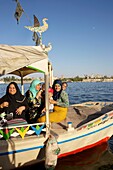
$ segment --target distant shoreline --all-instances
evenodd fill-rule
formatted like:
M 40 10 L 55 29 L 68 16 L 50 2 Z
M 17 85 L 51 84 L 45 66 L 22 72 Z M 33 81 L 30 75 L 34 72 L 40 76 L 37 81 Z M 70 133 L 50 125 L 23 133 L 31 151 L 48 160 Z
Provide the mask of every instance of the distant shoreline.
M 113 79 L 84 79 L 81 81 L 66 81 L 70 83 L 73 82 L 113 82 Z M 28 81 L 24 80 L 23 83 L 24 84 L 29 84 L 33 81 L 31 80 L 32 81 L 28 80 L 30 81 L 26 80 Z M 13 81 L 13 80 L 10 81 L 9 81 L 2 83 L 4 82 L 0 83 L 1 84 L 7 84 L 11 82 L 12 81 Z M 19 84 L 22 82 L 20 80 L 16 81 L 18 80 L 14 81 L 14 82 L 18 83 Z M 42 81 L 41 81 L 42 83 L 44 82 Z
M 70 79 L 72 78 L 65 78 L 65 80 L 67 83 L 76 82 L 113 82 L 113 78 L 85 78 L 74 80 L 74 78 Z M 21 84 L 21 80 L 20 79 L 14 80 L 10 79 L 10 81 L 8 80 L 4 81 L 2 78 L 0 81 L 0 84 L 7 84 L 14 81 L 15 82 L 19 84 Z M 30 84 L 31 83 L 33 79 L 29 80 L 23 80 L 23 84 Z M 42 83 L 45 81 L 41 80 L 41 84 Z M 60 79 L 63 81 L 64 81 L 64 79 Z
M 113 82 L 113 79 L 83 79 L 82 83 L 83 82 Z

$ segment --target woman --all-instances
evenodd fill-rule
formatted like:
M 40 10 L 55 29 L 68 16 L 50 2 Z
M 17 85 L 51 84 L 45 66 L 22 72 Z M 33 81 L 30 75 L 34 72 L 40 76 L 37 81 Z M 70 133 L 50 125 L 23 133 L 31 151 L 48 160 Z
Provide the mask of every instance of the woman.
M 53 87 L 54 94 L 53 92 L 53 97 L 54 101 L 51 101 L 52 103 L 57 105 L 58 106 L 65 107 L 66 109 L 69 105 L 69 102 L 68 95 L 62 88 L 62 81 L 57 79 L 57 80 L 54 81 L 53 85 L 52 89 Z
M 13 113 L 13 117 L 14 119 L 17 118 L 21 118 L 26 119 L 25 114 L 26 116 L 26 112 L 28 108 L 27 98 L 26 100 L 25 96 L 22 95 L 17 84 L 18 83 L 12 82 L 7 86 L 6 93 L 0 100 L 0 113 L 5 112 L 7 114 Z
M 61 80 L 58 80 L 58 79 L 54 81 L 53 86 L 53 88 L 52 86 L 54 92 L 53 93 L 53 100 L 50 100 L 50 103 L 53 104 L 54 104 L 54 111 L 49 114 L 49 118 L 50 122 L 59 122 L 65 119 L 67 114 L 67 109 L 69 105 L 69 103 L 68 94 L 63 90 L 62 89 L 62 84 Z M 39 118 L 38 121 L 39 122 L 44 122 L 46 121 L 46 117 L 44 116 L 43 116 Z
M 27 115 L 27 121 L 30 123 L 35 123 L 37 119 L 40 115 L 41 113 L 40 109 L 41 101 L 41 89 L 40 91 L 41 87 L 41 83 L 40 80 L 36 79 L 31 82 L 29 90 L 26 92 L 26 97 L 28 101 L 29 107 L 29 113 Z
M 62 85 L 62 90 L 66 90 L 68 86 L 67 82 L 63 82 Z

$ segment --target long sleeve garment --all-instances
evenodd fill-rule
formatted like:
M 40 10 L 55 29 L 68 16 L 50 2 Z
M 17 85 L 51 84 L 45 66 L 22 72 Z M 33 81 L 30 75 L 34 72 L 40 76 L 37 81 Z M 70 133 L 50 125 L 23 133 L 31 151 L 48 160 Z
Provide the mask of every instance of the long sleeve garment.
M 57 105 L 63 107 L 68 107 L 69 106 L 69 102 L 68 95 L 65 91 L 62 90 L 61 94 L 60 95 L 58 100 L 57 98 L 57 103 L 58 101 Z
M 20 101 L 16 100 L 13 99 L 13 100 L 6 95 L 4 95 L 0 100 L 0 104 L 2 104 L 4 102 L 8 102 L 9 104 L 9 106 L 8 107 L 0 108 L 0 113 L 5 112 L 6 114 L 13 113 L 13 118 L 21 118 L 25 119 L 25 115 L 28 108 L 28 104 L 27 99 L 23 96 L 21 96 L 21 100 Z M 17 107 L 18 108 L 22 106 L 25 106 L 25 111 L 24 109 L 21 115 L 17 115 L 15 111 L 16 111 Z

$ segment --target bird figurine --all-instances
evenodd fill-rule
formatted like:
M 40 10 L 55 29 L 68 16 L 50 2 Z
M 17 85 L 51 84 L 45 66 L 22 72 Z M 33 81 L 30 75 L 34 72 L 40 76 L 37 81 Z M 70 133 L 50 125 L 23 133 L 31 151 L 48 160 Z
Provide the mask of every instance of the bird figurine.
M 48 25 L 46 21 L 49 19 L 45 18 L 42 20 L 43 24 L 42 26 L 26 26 L 24 27 L 33 32 L 38 32 L 40 35 L 43 31 L 44 32 L 48 29 Z
M 42 20 L 43 24 L 41 27 L 37 17 L 34 15 L 34 25 L 32 26 L 26 26 L 24 27 L 33 32 L 34 32 L 33 37 L 35 40 L 36 44 L 40 45 L 39 44 L 39 42 L 41 46 L 42 44 L 42 33 L 44 32 L 48 29 L 48 25 L 46 21 L 49 19 L 45 18 Z M 39 33 L 40 37 L 38 37 L 37 33 Z M 36 38 L 37 35 L 37 43 L 36 41 L 35 37 Z
M 44 52 L 48 53 L 51 49 L 52 51 L 52 47 L 51 43 L 48 43 L 48 46 L 44 45 L 41 46 L 44 51 Z

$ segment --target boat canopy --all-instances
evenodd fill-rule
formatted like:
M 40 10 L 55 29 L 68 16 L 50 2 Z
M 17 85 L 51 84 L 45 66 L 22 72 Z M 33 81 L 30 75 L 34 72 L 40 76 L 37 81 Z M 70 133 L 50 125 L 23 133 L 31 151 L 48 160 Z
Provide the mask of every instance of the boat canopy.
M 31 73 L 36 72 L 41 72 L 45 73 L 47 71 L 48 67 L 46 64 L 48 62 L 48 58 L 47 54 L 45 54 L 40 46 L 14 46 L 4 45 L 0 45 L 0 76 L 4 75 L 9 73 L 21 76 L 20 73 L 24 76 Z M 34 63 L 36 64 L 33 64 Z M 17 70 L 19 71 L 16 71 Z
M 48 89 L 49 83 L 48 78 L 48 56 L 43 50 L 41 47 L 42 46 L 14 46 L 4 45 L 0 45 L 0 76 L 2 76 L 8 74 L 13 74 L 21 76 L 21 83 L 23 86 L 23 76 L 24 76 L 31 73 L 39 71 L 39 72 L 43 72 L 45 76 L 45 90 L 46 88 L 45 96 L 46 118 L 46 135 L 50 134 L 49 133 L 49 108 L 48 93 Z

